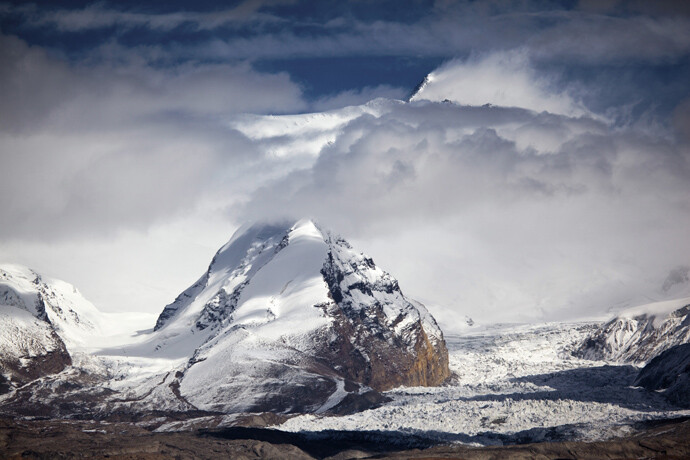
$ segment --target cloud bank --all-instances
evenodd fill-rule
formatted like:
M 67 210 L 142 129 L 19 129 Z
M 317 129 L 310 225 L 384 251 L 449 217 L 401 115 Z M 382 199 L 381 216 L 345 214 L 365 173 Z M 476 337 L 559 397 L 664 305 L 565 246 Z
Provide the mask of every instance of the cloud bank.
M 235 8 L 212 11 L 146 10 L 103 3 L 81 8 L 1 5 L 0 14 L 4 35 L 0 35 L 0 259 L 25 264 L 76 284 L 103 309 L 157 311 L 203 272 L 213 253 L 244 220 L 311 216 L 344 235 L 399 279 L 407 294 L 425 301 L 451 332 L 466 314 L 481 322 L 573 318 L 602 313 L 611 308 L 690 293 L 685 283 L 668 283 L 689 264 L 690 184 L 690 96 L 684 75 L 690 75 L 688 11 L 676 2 L 587 2 L 547 8 L 537 2 L 437 2 L 431 6 L 416 3 L 405 10 L 384 7 L 367 14 L 358 1 L 304 11 L 306 3 L 248 1 Z M 442 57 L 447 62 L 432 72 L 430 82 L 409 104 L 402 101 L 408 91 L 393 83 L 361 83 L 307 97 L 309 86 L 286 72 L 261 70 L 261 60 L 315 59 L 336 56 Z
M 357 239 L 384 257 L 382 265 L 396 267 L 402 284 L 419 297 L 480 319 L 549 319 L 601 314 L 609 308 L 659 298 L 666 275 L 690 257 L 690 241 L 684 236 L 690 222 L 690 147 L 685 138 L 668 139 L 614 126 L 588 116 L 567 116 L 545 111 L 544 103 L 561 102 L 555 108 L 573 108 L 570 99 L 543 91 L 516 95 L 522 107 L 469 106 L 446 102 L 415 101 L 408 104 L 378 100 L 369 104 L 370 110 L 341 127 L 338 136 L 323 148 L 312 167 L 295 171 L 257 190 L 239 212 L 251 220 L 278 216 L 310 216 Z M 482 84 L 514 74 L 514 63 L 495 56 L 481 71 L 489 74 L 483 79 L 466 78 L 478 65 L 472 61 L 438 69 L 443 85 L 469 95 L 482 95 Z M 538 89 L 539 82 L 523 80 Z

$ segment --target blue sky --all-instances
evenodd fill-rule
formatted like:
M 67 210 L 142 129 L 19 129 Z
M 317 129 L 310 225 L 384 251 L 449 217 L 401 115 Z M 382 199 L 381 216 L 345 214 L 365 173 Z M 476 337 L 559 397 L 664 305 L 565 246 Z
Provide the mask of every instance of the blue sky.
M 75 284 L 102 309 L 157 312 L 203 272 L 214 253 L 245 220 L 311 216 L 349 237 L 400 280 L 401 286 L 447 322 L 468 315 L 480 320 L 535 320 L 585 317 L 634 303 L 690 293 L 690 286 L 660 291 L 668 274 L 690 265 L 690 123 L 690 3 L 673 1 L 582 0 L 578 1 L 342 1 L 250 0 L 242 2 L 0 2 L 0 216 L 0 262 L 17 262 Z M 426 75 L 430 82 L 412 102 L 403 103 Z

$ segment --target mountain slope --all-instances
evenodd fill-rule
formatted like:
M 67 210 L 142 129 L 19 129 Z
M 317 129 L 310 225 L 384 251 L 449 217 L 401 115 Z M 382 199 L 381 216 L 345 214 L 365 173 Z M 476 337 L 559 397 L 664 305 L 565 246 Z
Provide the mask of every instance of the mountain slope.
M 645 363 L 662 352 L 672 347 L 690 342 L 690 297 L 676 300 L 654 303 L 635 307 L 624 311 L 592 333 L 575 351 L 574 355 L 587 359 L 639 363 Z
M 392 277 L 375 266 L 372 260 L 354 251 L 345 241 L 319 229 L 312 221 L 304 220 L 295 224 L 257 225 L 240 229 L 216 255 L 206 273 L 163 311 L 156 324 L 156 353 L 163 357 L 188 353 L 191 357 L 176 378 L 180 396 L 198 409 L 224 412 L 257 411 L 310 412 L 340 409 L 337 405 L 359 407 L 364 401 L 376 400 L 370 390 L 382 391 L 400 385 L 437 385 L 448 377 L 448 358 L 442 334 L 435 322 L 420 304 L 407 300 Z
M 68 348 L 78 349 L 90 338 L 100 333 L 100 322 L 97 310 L 71 285 L 61 281 L 44 278 L 28 268 L 17 265 L 1 265 L 0 270 L 0 360 L 0 367 L 5 379 L 16 385 L 23 384 L 42 376 L 59 372 L 73 363 Z

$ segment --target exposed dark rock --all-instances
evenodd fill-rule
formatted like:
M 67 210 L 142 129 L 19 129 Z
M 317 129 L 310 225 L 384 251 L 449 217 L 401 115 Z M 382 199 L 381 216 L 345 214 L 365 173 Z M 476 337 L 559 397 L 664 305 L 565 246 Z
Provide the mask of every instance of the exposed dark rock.
M 4 375 L 0 374 L 0 395 L 8 393 L 12 389 L 12 385 L 10 384 L 9 380 L 6 379 Z
M 59 373 L 72 364 L 72 360 L 63 342 L 55 332 L 51 332 L 49 345 L 52 349 L 44 349 L 39 352 L 28 353 L 23 356 L 16 357 L 10 356 L 0 356 L 0 372 L 9 376 L 9 381 L 17 386 L 22 385 L 44 376 Z
M 158 317 L 153 331 L 159 330 L 173 318 L 175 317 L 179 309 L 183 307 L 207 285 L 210 268 L 209 266 L 209 270 L 195 283 L 176 297 L 176 299 L 170 304 L 165 307 Z M 211 266 L 214 264 L 212 259 Z
M 663 389 L 663 393 L 670 402 L 681 407 L 690 408 L 690 344 L 684 344 L 668 349 L 650 361 L 640 372 L 635 382 L 635 386 L 640 386 L 652 391 L 659 391 Z
M 212 459 L 223 458 L 246 459 L 268 458 L 293 459 L 327 459 L 364 458 L 391 459 L 457 458 L 477 460 L 502 459 L 566 459 L 655 458 L 678 459 L 690 458 L 690 420 L 664 420 L 642 428 L 636 433 L 607 441 L 589 442 L 551 442 L 483 447 L 476 447 L 460 444 L 442 444 L 417 436 L 387 432 L 356 432 L 290 433 L 269 429 L 238 427 L 204 429 L 193 431 L 166 433 L 155 433 L 136 425 L 124 423 L 102 423 L 86 421 L 57 421 L 0 419 L 0 457 L 10 459 L 99 458 L 146 459 L 178 458 L 183 459 Z
M 336 415 L 345 415 L 372 409 L 378 407 L 391 400 L 391 399 L 374 390 L 360 394 L 352 392 L 347 394 L 344 399 L 333 408 L 328 410 L 329 413 Z
M 321 272 L 329 288 L 333 303 L 321 306 L 326 314 L 334 319 L 335 340 L 323 345 L 322 357 L 329 362 L 338 363 L 338 370 L 343 377 L 369 386 L 378 391 L 383 391 L 403 385 L 414 386 L 434 386 L 443 383 L 450 375 L 446 345 L 441 336 L 440 340 L 430 341 L 421 317 L 408 326 L 402 335 L 394 332 L 398 319 L 393 324 L 389 324 L 381 303 L 376 301 L 364 309 L 354 305 L 349 292 L 355 289 L 372 298 L 375 291 L 391 295 L 395 294 L 398 302 L 409 304 L 400 291 L 397 281 L 385 273 L 373 284 L 359 281 L 343 288 L 345 277 L 349 274 L 361 279 L 367 279 L 362 274 L 364 270 L 375 268 L 373 260 L 364 256 L 353 261 L 338 261 L 331 250 Z M 344 245 L 342 240 L 335 240 L 335 244 Z M 348 272 L 343 271 L 343 265 Z M 416 307 L 409 305 L 412 310 Z

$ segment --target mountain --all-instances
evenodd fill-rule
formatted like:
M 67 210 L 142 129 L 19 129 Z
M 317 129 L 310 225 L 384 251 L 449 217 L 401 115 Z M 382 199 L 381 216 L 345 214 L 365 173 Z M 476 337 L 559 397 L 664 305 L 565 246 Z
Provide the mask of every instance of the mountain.
M 67 347 L 77 349 L 89 338 L 100 333 L 99 312 L 71 285 L 62 281 L 44 278 L 28 268 L 17 265 L 0 265 L 0 358 L 0 364 L 6 391 L 11 386 L 18 386 L 45 375 L 53 374 L 61 371 L 72 364 L 72 359 Z
M 343 240 L 306 219 L 295 223 L 251 225 L 241 228 L 214 256 L 206 272 L 160 313 L 153 328 L 136 330 L 131 316 L 100 313 L 69 284 L 44 278 L 24 267 L 9 266 L 0 271 L 3 326 L 0 335 L 3 377 L 0 386 L 6 394 L 0 405 L 2 412 L 25 415 L 133 418 L 143 413 L 180 417 L 248 412 L 317 413 L 349 413 L 376 406 L 386 399 L 380 392 L 399 386 L 437 386 L 449 377 L 448 354 L 442 332 L 424 306 L 404 296 L 396 280 Z M 129 333 L 122 332 L 129 323 Z
M 371 259 L 353 250 L 347 242 L 321 229 L 311 221 L 303 220 L 293 224 L 255 225 L 240 229 L 215 255 L 206 273 L 163 310 L 155 326 L 157 337 L 156 354 L 188 353 L 191 357 L 176 376 L 180 395 L 197 409 L 224 412 L 269 411 L 290 412 L 314 412 L 346 410 L 366 407 L 379 398 L 374 393 L 402 385 L 439 385 L 449 376 L 447 352 L 443 336 L 435 321 L 422 305 L 404 297 L 395 279 L 377 267 Z
M 575 350 L 574 355 L 587 359 L 637 363 L 645 363 L 662 352 L 672 347 L 690 342 L 690 297 L 680 299 L 643 305 L 626 310 L 597 329 Z
M 635 386 L 640 386 L 652 391 L 663 391 L 664 396 L 672 403 L 682 407 L 690 408 L 690 344 L 686 343 L 669 348 L 651 360 L 640 372 L 635 382 Z
M 418 83 L 410 93 L 406 99 L 407 102 L 411 102 L 417 100 L 426 87 L 432 80 L 431 74 L 428 74 Z

